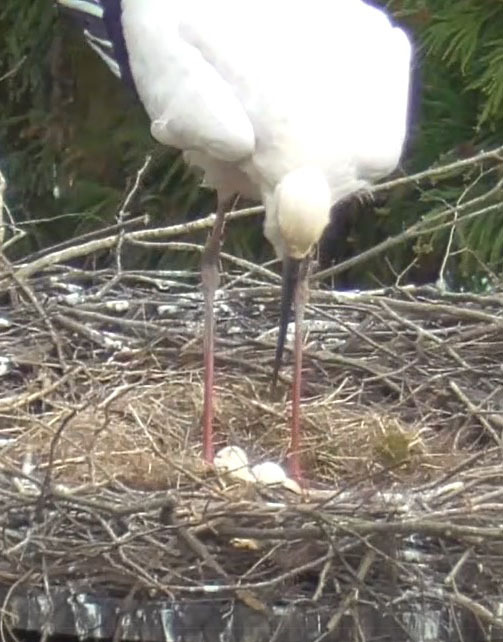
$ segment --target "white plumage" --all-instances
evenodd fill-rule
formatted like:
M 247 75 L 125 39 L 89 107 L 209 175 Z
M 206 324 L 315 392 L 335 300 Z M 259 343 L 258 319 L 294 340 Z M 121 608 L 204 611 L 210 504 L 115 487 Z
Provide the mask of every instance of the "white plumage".
M 225 198 L 237 191 L 262 199 L 266 207 L 265 233 L 280 255 L 305 255 L 328 223 L 330 206 L 345 196 L 366 186 L 367 182 L 392 171 L 398 162 L 405 136 L 411 47 L 403 31 L 393 27 L 384 13 L 360 0 L 177 0 L 122 0 L 124 33 L 132 71 L 139 94 L 152 121 L 152 134 L 158 141 L 187 151 L 186 158 L 206 170 L 206 179 Z M 306 167 L 312 171 L 298 174 L 293 198 L 301 205 L 293 240 L 285 243 L 283 230 L 288 230 L 289 220 L 277 220 L 280 201 L 274 194 L 289 172 Z M 330 203 L 310 187 L 326 182 Z M 310 199 L 315 200 L 310 214 Z

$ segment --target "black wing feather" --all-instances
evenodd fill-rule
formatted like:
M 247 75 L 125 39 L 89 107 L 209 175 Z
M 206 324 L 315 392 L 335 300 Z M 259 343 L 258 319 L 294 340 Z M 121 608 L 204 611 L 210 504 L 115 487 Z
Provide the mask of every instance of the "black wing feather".
M 105 62 L 115 75 L 119 77 L 134 90 L 135 86 L 129 63 L 129 55 L 123 33 L 121 19 L 121 0 L 57 0 L 57 5 L 79 25 L 88 44 Z

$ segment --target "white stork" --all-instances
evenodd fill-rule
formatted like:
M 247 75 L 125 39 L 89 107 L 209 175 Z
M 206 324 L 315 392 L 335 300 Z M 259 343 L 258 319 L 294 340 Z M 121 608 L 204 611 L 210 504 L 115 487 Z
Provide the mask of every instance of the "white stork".
M 302 328 L 308 256 L 328 223 L 331 206 L 396 168 L 406 135 L 411 49 L 406 33 L 394 25 L 384 11 L 362 0 L 57 0 L 81 21 L 87 41 L 118 75 L 134 87 L 151 120 L 151 134 L 160 142 L 183 150 L 186 161 L 204 169 L 206 182 L 218 191 L 218 207 L 213 230 L 208 239 L 202 261 L 202 279 L 205 305 L 203 453 L 207 461 L 213 461 L 214 295 L 219 282 L 218 258 L 226 206 L 236 193 L 262 201 L 265 207 L 264 233 L 283 262 L 283 283 L 280 324 L 273 379 L 279 371 L 291 304 L 295 301 L 295 346 L 290 472 L 295 479 L 300 477 L 299 453 Z

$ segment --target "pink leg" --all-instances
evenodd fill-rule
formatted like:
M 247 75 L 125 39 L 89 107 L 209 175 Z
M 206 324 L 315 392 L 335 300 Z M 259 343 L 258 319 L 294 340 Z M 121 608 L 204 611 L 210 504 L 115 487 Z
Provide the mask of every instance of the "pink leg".
M 218 261 L 225 216 L 225 205 L 219 202 L 212 231 L 208 237 L 203 254 L 201 267 L 202 287 L 204 299 L 204 401 L 203 418 L 203 457 L 208 463 L 212 463 L 214 458 L 213 427 L 213 400 L 214 378 L 214 342 L 215 334 L 214 311 L 214 297 L 220 281 L 218 269 Z
M 303 259 L 300 265 L 298 278 L 295 290 L 295 327 L 294 350 L 294 365 L 292 399 L 292 410 L 291 439 L 288 462 L 289 473 L 294 479 L 299 480 L 303 477 L 300 464 L 300 421 L 301 417 L 300 413 L 302 368 L 303 338 L 303 325 L 305 305 L 307 297 L 307 289 L 308 259 Z

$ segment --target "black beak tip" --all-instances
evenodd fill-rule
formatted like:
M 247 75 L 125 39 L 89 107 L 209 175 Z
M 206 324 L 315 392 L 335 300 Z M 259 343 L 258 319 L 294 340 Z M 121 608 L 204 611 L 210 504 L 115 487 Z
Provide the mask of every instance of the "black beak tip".
M 270 387 L 270 394 L 272 399 L 275 400 L 278 398 L 278 383 L 279 373 L 277 372 L 273 372 L 273 375 Z

